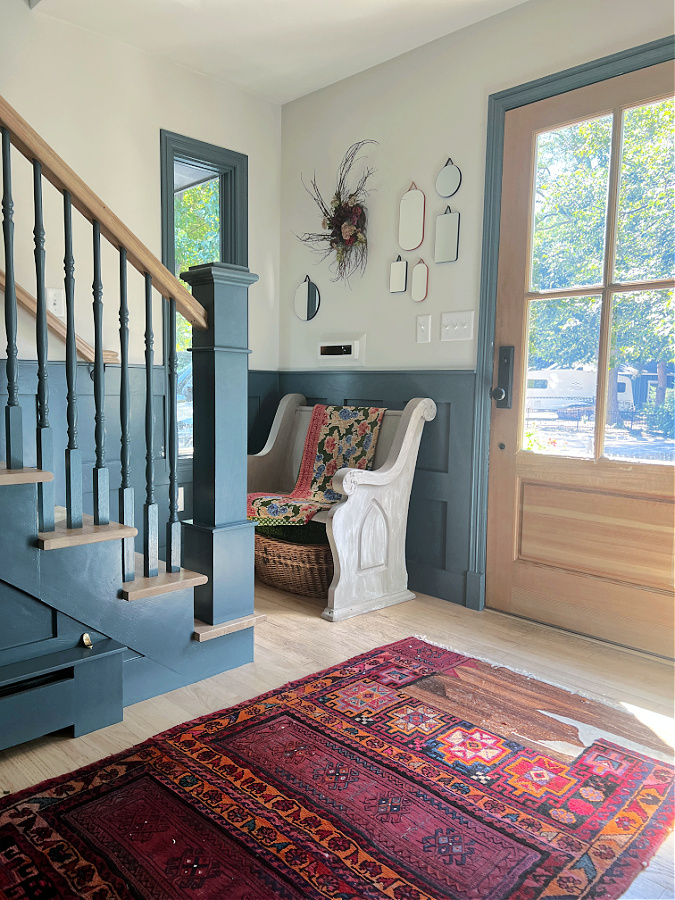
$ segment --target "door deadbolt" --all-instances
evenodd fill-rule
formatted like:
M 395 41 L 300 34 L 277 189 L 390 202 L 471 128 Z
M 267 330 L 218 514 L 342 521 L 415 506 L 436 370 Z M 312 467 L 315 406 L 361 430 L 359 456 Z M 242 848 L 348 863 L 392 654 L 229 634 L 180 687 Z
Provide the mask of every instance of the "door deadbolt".
M 497 377 L 497 385 L 490 390 L 490 396 L 495 402 L 497 408 L 511 409 L 513 380 L 514 346 L 499 346 Z

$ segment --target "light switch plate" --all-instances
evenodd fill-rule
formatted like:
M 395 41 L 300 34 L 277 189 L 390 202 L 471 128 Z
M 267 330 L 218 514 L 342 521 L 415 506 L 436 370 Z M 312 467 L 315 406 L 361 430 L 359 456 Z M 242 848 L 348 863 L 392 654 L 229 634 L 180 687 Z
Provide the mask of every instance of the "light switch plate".
M 417 343 L 425 343 L 431 341 L 431 314 L 421 315 L 416 317 L 416 339 Z
M 66 311 L 65 308 L 65 292 L 63 289 L 51 288 L 47 288 L 46 297 L 48 310 L 58 317 L 65 318 Z
M 454 312 L 446 312 L 441 314 L 441 341 L 449 341 L 472 340 L 474 331 L 474 310 Z

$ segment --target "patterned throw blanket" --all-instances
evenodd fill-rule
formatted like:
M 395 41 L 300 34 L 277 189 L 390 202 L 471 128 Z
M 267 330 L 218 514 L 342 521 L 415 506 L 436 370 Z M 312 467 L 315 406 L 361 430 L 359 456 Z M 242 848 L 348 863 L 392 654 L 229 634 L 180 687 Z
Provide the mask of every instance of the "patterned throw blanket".
M 247 517 L 259 524 L 272 525 L 304 525 L 321 510 L 326 509 L 343 498 L 331 487 L 333 475 L 342 467 L 370 469 L 385 408 L 316 405 L 313 409 L 304 447 L 302 460 L 296 486 L 290 494 L 276 495 L 261 493 L 249 494 L 247 500 Z

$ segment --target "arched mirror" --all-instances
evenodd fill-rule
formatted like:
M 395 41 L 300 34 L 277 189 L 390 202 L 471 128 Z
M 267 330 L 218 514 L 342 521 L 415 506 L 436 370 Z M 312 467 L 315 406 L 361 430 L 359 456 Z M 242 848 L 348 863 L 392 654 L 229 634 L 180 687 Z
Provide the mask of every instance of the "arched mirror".
M 412 268 L 412 286 L 411 290 L 413 302 L 421 302 L 426 298 L 428 291 L 428 266 L 420 259 L 418 263 Z
M 308 275 L 296 290 L 294 298 L 294 310 L 297 317 L 304 321 L 309 321 L 315 317 L 320 307 L 320 294 L 317 285 L 310 280 Z
M 405 250 L 412 250 L 417 248 L 422 244 L 424 233 L 425 195 L 412 183 L 410 188 L 403 196 L 400 202 L 399 229 L 399 246 Z
M 441 197 L 448 198 L 454 195 L 461 185 L 461 171 L 457 166 L 453 164 L 452 159 L 448 158 L 446 165 L 442 168 L 438 174 L 436 182 L 436 190 Z

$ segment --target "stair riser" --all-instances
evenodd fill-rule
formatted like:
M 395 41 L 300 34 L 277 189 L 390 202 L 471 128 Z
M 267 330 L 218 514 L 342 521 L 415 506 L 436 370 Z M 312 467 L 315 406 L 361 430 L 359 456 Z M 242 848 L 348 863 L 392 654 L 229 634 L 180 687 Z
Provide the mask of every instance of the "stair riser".
M 184 670 L 180 673 L 170 670 L 150 659 L 143 657 L 125 660 L 123 670 L 124 698 L 123 702 L 125 707 L 243 665 L 253 660 L 253 638 L 254 628 L 231 634 L 203 643 L 192 640 L 188 642 L 183 658 Z M 223 707 L 227 706 L 227 699 L 223 698 Z

